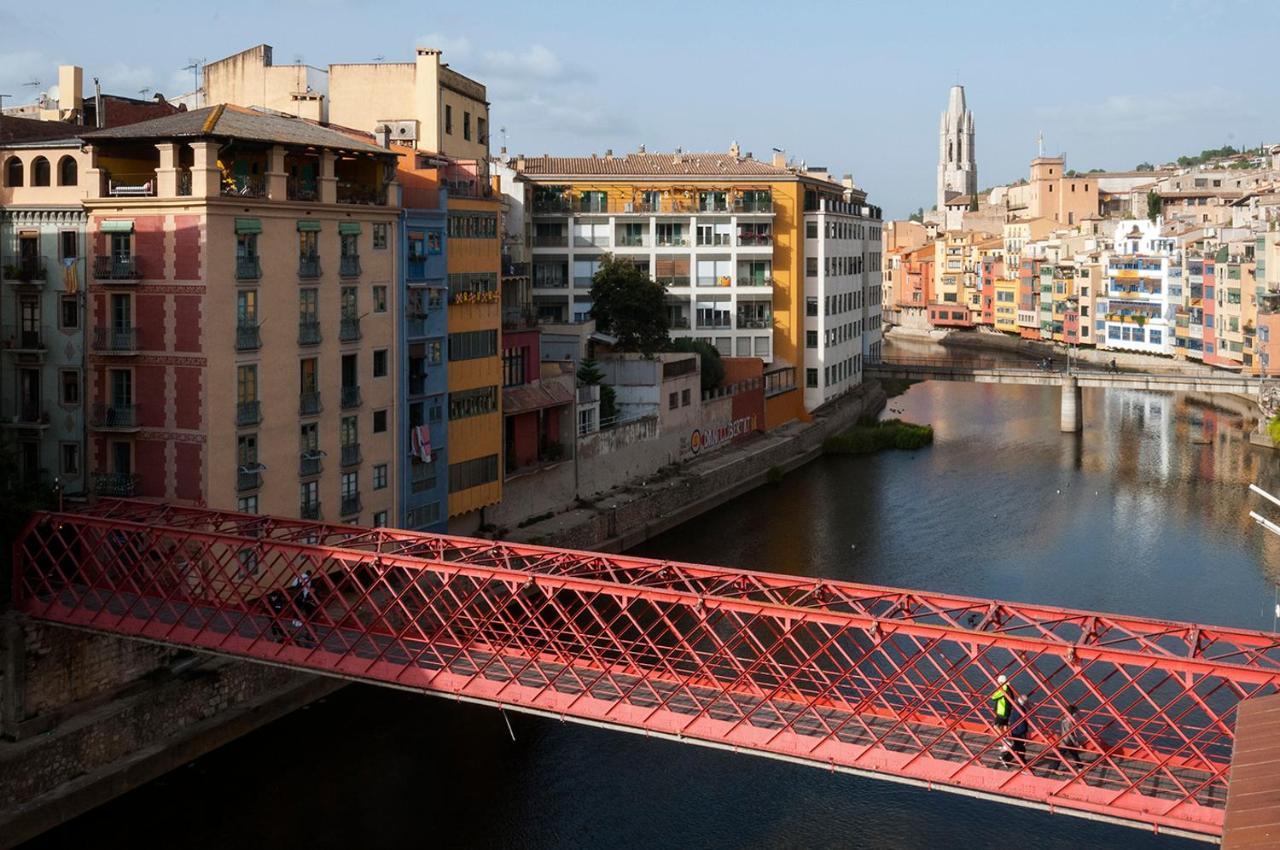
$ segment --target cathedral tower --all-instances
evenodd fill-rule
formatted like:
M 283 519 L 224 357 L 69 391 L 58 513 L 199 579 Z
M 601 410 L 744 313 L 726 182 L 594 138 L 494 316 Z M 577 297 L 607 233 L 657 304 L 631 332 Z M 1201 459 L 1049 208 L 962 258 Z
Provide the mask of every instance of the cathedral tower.
M 960 194 L 973 194 L 977 192 L 977 173 L 974 149 L 974 126 L 972 113 L 966 108 L 964 86 L 956 85 L 951 88 L 948 107 L 941 115 L 937 192 L 937 208 L 941 213 L 949 196 Z

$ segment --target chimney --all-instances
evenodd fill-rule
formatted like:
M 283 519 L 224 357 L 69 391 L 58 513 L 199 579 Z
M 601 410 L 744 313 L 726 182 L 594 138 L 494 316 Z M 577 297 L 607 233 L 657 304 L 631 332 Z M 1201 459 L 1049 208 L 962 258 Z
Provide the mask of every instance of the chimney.
M 605 159 L 611 161 L 613 160 L 613 153 L 612 149 L 606 149 L 605 154 Z
M 772 166 L 776 168 L 786 168 L 786 159 L 785 152 L 776 150 L 773 153 L 772 162 Z
M 390 144 L 390 128 L 385 124 L 380 124 L 375 127 L 373 135 L 377 145 L 384 148 L 389 148 Z
M 96 127 L 101 128 L 105 126 L 105 117 L 103 113 L 103 103 L 100 84 L 98 77 L 94 77 L 95 99 L 95 121 Z
M 642 154 L 646 153 L 646 147 L 644 144 L 640 144 L 638 148 L 638 153 Z
M 526 161 L 524 154 L 518 154 L 515 161 L 515 170 L 522 173 L 525 169 Z
M 58 108 L 63 118 L 75 111 L 82 109 L 83 72 L 81 66 L 71 65 L 60 65 L 58 71 L 59 89 Z
M 729 155 L 737 159 L 740 155 L 740 148 L 736 140 L 731 143 L 729 150 Z

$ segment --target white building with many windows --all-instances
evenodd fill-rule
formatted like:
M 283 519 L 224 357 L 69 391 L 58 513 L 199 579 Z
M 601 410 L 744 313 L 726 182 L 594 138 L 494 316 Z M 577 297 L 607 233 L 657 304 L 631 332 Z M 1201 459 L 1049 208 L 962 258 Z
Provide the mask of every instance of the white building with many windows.
M 1105 340 L 1105 348 L 1153 354 L 1172 354 L 1174 346 L 1175 311 L 1182 298 L 1181 255 L 1175 238 L 1162 235 L 1163 221 L 1158 217 L 1154 222 L 1144 219 L 1117 222 L 1113 239 L 1113 249 L 1108 256 L 1103 291 L 1098 293 L 1095 319 L 1098 342 Z
M 865 204 L 820 194 L 812 203 L 807 203 L 804 215 L 804 241 L 806 306 L 804 335 L 805 407 L 809 411 L 840 395 L 861 382 L 864 362 L 869 358 L 879 358 L 881 342 L 881 224 L 876 209 Z

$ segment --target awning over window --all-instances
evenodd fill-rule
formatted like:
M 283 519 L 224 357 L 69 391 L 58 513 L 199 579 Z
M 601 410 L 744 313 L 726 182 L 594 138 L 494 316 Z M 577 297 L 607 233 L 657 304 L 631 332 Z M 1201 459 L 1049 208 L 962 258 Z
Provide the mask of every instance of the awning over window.
M 345 221 L 343 222 L 339 222 L 338 228 L 339 234 L 359 234 L 361 231 L 361 226 L 360 222 L 352 221 Z
M 260 219 L 254 218 L 235 218 L 235 230 L 237 234 L 259 234 L 263 231 Z
M 317 220 L 299 220 L 297 223 L 297 230 L 300 232 L 315 232 L 321 230 L 321 223 Z
M 112 233 L 131 233 L 134 229 L 134 220 L 105 220 L 101 222 L 100 228 L 101 232 Z

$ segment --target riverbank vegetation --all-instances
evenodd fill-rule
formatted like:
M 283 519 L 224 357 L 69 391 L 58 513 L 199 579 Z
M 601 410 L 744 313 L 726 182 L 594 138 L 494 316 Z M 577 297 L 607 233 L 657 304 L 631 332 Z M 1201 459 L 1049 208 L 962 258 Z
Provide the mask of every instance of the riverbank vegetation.
M 823 447 L 826 452 L 842 454 L 869 454 L 889 449 L 916 450 L 932 443 L 934 434 L 931 426 L 912 423 L 896 419 L 878 421 L 865 419 L 845 432 L 828 438 L 824 442 Z
M 887 398 L 892 398 L 901 395 L 906 392 L 909 387 L 920 382 L 920 380 L 914 379 L 882 378 L 879 380 Z

